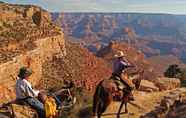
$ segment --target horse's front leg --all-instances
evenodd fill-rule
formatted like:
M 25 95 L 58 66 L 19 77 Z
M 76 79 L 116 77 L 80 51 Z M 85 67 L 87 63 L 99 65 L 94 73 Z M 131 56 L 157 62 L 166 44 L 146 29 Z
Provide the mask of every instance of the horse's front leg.
M 125 102 L 123 101 L 122 100 L 118 113 L 117 114 L 117 118 L 120 118 L 120 114 L 123 106 Z M 126 108 L 125 107 L 125 109 L 126 109 Z

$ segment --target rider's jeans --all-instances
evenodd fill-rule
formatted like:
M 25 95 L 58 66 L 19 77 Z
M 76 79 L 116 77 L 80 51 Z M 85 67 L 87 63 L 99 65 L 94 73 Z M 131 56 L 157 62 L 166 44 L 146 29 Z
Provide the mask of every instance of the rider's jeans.
M 38 99 L 34 98 L 29 98 L 25 100 L 33 109 L 37 110 L 37 111 L 39 118 L 45 118 L 45 113 L 44 106 Z

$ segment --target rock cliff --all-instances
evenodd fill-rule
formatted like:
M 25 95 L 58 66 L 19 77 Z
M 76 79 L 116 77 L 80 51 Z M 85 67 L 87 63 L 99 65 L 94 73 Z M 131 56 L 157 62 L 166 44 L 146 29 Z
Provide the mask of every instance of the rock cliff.
M 20 67 L 27 66 L 31 68 L 34 72 L 30 79 L 35 86 L 42 77 L 42 66 L 44 61 L 52 59 L 53 56 L 61 56 L 65 55 L 64 35 L 60 28 L 52 24 L 49 13 L 39 7 L 31 5 L 15 5 L 3 3 L 0 3 L 0 87 L 3 92 L 0 93 L 0 102 L 4 101 L 9 100 L 15 97 L 13 93 L 14 93 L 14 89 L 16 80 L 16 77 Z
M 44 70 L 44 79 L 42 83 L 44 83 L 45 87 L 45 89 L 60 89 L 59 87 L 63 86 L 63 80 L 73 80 L 76 88 L 81 88 L 90 92 L 93 93 L 95 89 L 97 84 L 103 79 L 109 78 L 111 75 L 111 68 L 109 68 L 106 62 L 102 59 L 97 57 L 86 49 L 87 48 L 80 47 L 78 43 L 76 43 L 66 40 L 65 42 L 65 46 L 67 54 L 65 57 L 61 58 L 55 58 L 51 61 L 46 61 L 43 66 Z M 70 38 L 65 38 L 68 39 Z

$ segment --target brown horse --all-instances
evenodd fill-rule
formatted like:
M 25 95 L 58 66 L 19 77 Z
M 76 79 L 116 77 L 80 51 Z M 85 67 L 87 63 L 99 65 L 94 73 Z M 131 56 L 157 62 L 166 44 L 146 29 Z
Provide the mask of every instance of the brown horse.
M 114 83 L 112 79 L 106 79 L 104 80 L 103 80 L 97 85 L 96 90 L 94 94 L 93 103 L 93 115 L 95 116 L 97 113 L 97 117 L 100 118 L 102 114 L 107 108 L 112 101 L 115 101 L 113 95 L 114 92 L 115 94 L 117 90 L 118 92 L 116 84 Z M 121 103 L 121 104 L 118 111 L 117 116 L 117 118 L 120 118 L 120 113 L 123 106 L 125 103 L 125 111 L 126 113 L 128 112 L 127 105 L 128 101 L 129 103 L 128 97 L 121 97 L 121 99 L 119 100 Z M 136 89 L 138 89 L 140 87 L 140 83 L 143 77 L 142 78 L 143 74 L 144 71 L 138 71 L 139 76 L 137 76 L 139 77 L 133 80 L 135 81 L 131 81 L 134 83 Z

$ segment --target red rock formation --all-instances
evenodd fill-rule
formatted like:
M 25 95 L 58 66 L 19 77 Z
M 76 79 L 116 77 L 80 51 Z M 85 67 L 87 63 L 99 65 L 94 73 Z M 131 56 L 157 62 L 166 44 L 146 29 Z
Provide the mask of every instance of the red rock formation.
M 18 73 L 20 67 L 25 66 L 29 66 L 34 72 L 31 77 L 31 81 L 35 86 L 42 77 L 42 68 L 43 62 L 47 60 L 51 60 L 54 55 L 58 55 L 62 56 L 65 55 L 64 37 L 62 31 L 58 29 L 55 25 L 50 22 L 49 13 L 36 6 L 25 5 L 19 6 L 21 5 L 15 5 L 0 3 L 0 22 L 4 23 L 2 24 L 2 32 L 0 32 L 1 37 L 0 46 L 0 86 L 6 87 L 2 90 L 11 90 L 11 94 L 5 93 L 11 97 L 13 93 L 15 96 L 15 88 L 16 77 Z M 36 13 L 38 13 L 40 18 L 36 18 L 33 22 L 35 16 L 32 16 Z M 4 96 L 1 95 L 0 99 L 5 100 Z M 38 22 L 39 24 L 35 23 Z
M 55 59 L 52 61 L 46 62 L 44 68 L 44 78 L 47 80 L 44 80 L 48 86 L 48 88 L 54 88 L 59 85 L 59 86 L 63 86 L 63 80 L 68 79 L 74 80 L 76 88 L 77 87 L 79 87 L 89 91 L 92 92 L 94 91 L 97 84 L 103 79 L 109 78 L 111 75 L 111 68 L 107 66 L 107 64 L 100 58 L 98 58 L 91 53 L 86 49 L 79 46 L 79 44 L 76 44 L 71 42 L 67 42 L 66 45 L 67 54 L 65 58 L 61 59 Z M 51 83 L 55 83 L 56 84 L 51 84 Z

